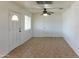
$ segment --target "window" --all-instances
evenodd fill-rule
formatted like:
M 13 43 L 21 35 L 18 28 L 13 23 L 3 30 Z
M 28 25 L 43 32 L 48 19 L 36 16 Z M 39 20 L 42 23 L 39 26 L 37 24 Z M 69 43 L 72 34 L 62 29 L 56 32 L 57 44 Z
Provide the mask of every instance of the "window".
M 31 17 L 30 17 L 26 15 L 25 16 L 25 30 L 31 29 Z
M 17 15 L 13 15 L 12 17 L 12 21 L 18 21 L 18 16 Z

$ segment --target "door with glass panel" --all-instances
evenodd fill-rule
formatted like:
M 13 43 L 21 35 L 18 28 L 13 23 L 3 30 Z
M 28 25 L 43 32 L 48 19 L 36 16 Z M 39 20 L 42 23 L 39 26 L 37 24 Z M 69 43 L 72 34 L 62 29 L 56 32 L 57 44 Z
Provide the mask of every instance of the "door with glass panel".
M 14 12 L 10 12 L 9 17 L 9 42 L 10 40 L 9 44 L 10 42 L 9 46 L 11 50 L 18 46 L 20 44 L 21 36 L 21 17 L 20 13 Z

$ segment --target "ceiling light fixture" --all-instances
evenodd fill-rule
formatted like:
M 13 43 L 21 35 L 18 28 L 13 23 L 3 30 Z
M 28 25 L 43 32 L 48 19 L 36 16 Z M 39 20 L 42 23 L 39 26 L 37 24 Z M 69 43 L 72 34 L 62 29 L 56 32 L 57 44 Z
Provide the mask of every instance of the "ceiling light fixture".
M 46 13 L 44 13 L 43 16 L 48 16 L 48 14 Z

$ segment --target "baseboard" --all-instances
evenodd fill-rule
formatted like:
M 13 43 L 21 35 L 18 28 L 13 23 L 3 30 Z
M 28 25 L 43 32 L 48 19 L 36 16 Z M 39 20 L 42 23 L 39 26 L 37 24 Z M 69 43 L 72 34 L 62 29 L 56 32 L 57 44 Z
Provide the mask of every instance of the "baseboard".
M 4 54 L 1 54 L 0 57 L 2 58 L 7 55 L 7 57 L 9 53 L 16 48 L 20 46 L 33 37 L 29 37 L 28 39 L 27 37 L 27 40 L 23 42 L 18 46 L 13 49 L 10 50 Z
M 64 38 L 65 40 L 74 51 L 79 57 L 79 49 L 73 44 L 76 43 L 76 42 L 73 43 L 67 35 L 64 35 Z
M 31 36 L 34 37 L 64 37 L 62 36 Z
M 4 53 L 6 54 L 0 54 L 0 58 L 2 58 L 8 54 L 9 52 Z

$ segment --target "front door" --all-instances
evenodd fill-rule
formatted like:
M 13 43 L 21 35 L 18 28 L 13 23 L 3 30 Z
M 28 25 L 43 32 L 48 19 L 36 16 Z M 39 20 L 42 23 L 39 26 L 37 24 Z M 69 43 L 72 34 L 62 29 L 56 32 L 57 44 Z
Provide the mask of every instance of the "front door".
M 20 13 L 14 12 L 10 12 L 9 19 L 9 39 L 10 43 L 9 47 L 10 45 L 10 50 L 14 49 L 16 47 L 20 44 L 21 36 L 21 18 Z

